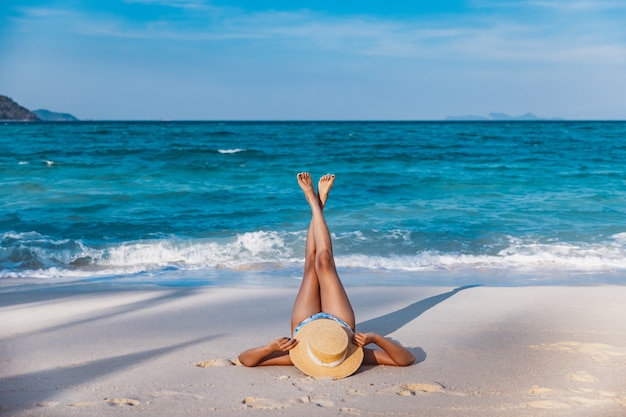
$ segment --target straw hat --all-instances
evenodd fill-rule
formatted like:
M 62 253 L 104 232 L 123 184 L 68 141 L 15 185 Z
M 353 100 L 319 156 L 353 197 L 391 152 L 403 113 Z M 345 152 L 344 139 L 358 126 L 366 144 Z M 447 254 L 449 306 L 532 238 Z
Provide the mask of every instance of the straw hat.
M 304 325 L 297 333 L 298 344 L 289 351 L 291 360 L 298 369 L 308 375 L 315 377 L 331 377 L 338 379 L 346 377 L 354 373 L 360 366 L 363 360 L 363 349 L 352 342 L 353 332 L 348 328 L 331 319 L 320 318 Z

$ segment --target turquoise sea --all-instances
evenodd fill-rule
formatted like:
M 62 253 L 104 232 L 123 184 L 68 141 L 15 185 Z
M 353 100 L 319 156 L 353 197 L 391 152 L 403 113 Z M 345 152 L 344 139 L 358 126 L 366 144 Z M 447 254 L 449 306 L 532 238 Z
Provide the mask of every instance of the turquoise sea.
M 300 281 L 309 210 L 295 179 L 297 171 L 310 171 L 315 178 L 330 171 L 337 176 L 325 213 L 333 236 L 337 264 L 346 285 L 521 285 L 626 283 L 626 122 L 132 122 L 0 123 L 0 285 L 11 286 L 19 283 L 92 282 L 126 285 L 203 285 L 296 286 Z

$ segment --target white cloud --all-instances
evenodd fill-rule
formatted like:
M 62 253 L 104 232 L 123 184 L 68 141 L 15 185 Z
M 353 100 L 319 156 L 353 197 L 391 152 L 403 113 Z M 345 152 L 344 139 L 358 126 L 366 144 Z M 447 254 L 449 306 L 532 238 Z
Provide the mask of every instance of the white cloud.
M 125 3 L 134 4 L 157 5 L 183 9 L 203 9 L 208 7 L 206 2 L 203 0 L 124 0 Z
M 468 18 L 448 16 L 444 19 L 437 20 L 422 20 L 418 18 L 401 20 L 388 20 L 383 18 L 360 16 L 331 16 L 306 10 L 295 12 L 269 12 L 247 13 L 241 10 L 207 6 L 203 0 L 125 0 L 129 3 L 153 4 L 166 5 L 178 8 L 203 8 L 201 12 L 181 15 L 169 21 L 165 17 L 151 21 L 133 20 L 125 16 L 100 13 L 92 13 L 50 8 L 23 8 L 24 19 L 53 20 L 57 23 L 64 23 L 72 27 L 79 25 L 81 21 L 93 24 L 103 20 L 114 20 L 119 26 L 135 29 L 131 31 L 126 29 L 134 38 L 142 30 L 153 27 L 166 28 L 163 37 L 172 36 L 176 32 L 181 39 L 186 35 L 196 40 L 202 34 L 209 38 L 217 34 L 226 35 L 233 34 L 237 37 L 249 36 L 256 39 L 260 33 L 268 37 L 295 36 L 311 39 L 329 39 L 333 41 L 345 39 L 375 39 L 381 37 L 398 37 L 408 35 L 409 41 L 416 38 L 421 39 L 453 38 L 463 36 L 469 32 L 489 32 L 495 29 L 501 24 L 511 27 L 513 23 L 519 24 L 521 28 L 528 27 L 528 33 L 539 30 L 544 31 L 546 25 L 552 25 L 555 21 L 548 21 L 544 18 L 533 16 L 525 22 L 518 19 L 515 14 L 485 14 Z M 534 0 L 526 2 L 498 2 L 492 4 L 501 6 L 505 4 L 518 5 L 533 5 L 557 9 L 595 7 L 602 3 L 606 7 L 619 5 L 626 10 L 626 1 L 559 1 L 542 1 Z M 596 26 L 621 22 L 621 18 L 617 16 L 614 21 L 610 19 L 600 22 Z M 557 24 L 564 25 L 581 22 L 559 18 Z M 591 18 L 584 26 L 588 27 L 594 22 Z M 156 34 L 152 32 L 145 36 Z
M 626 9 L 626 3 L 621 0 L 542 0 L 532 0 L 527 2 L 522 2 L 526 5 L 540 7 L 554 9 L 561 11 L 584 11 L 603 10 L 622 9 Z
M 537 8 L 550 9 L 562 12 L 570 12 L 602 10 L 626 10 L 626 3 L 622 0 L 472 0 L 471 5 L 476 8 L 489 8 L 496 9 L 500 8 L 507 9 L 528 9 Z
M 23 16 L 20 20 L 25 21 L 39 19 L 57 19 L 61 18 L 66 19 L 70 19 L 79 18 L 80 14 L 70 10 L 64 9 L 55 8 L 39 7 L 25 7 L 17 9 Z
M 251 53 L 255 53 L 259 42 L 264 42 L 285 59 L 296 49 L 300 51 L 340 52 L 346 56 L 361 56 L 373 59 L 397 58 L 419 60 L 441 60 L 449 62 L 535 64 L 539 63 L 585 65 L 624 65 L 626 58 L 625 32 L 619 14 L 598 20 L 573 18 L 566 13 L 559 12 L 559 6 L 580 9 L 593 5 L 597 8 L 619 7 L 626 2 L 573 0 L 569 1 L 532 0 L 517 2 L 476 2 L 475 5 L 498 5 L 546 7 L 553 9 L 549 15 L 521 16 L 517 13 L 486 13 L 471 17 L 451 16 L 437 20 L 424 20 L 416 18 L 394 20 L 369 16 L 331 16 L 306 10 L 287 12 L 273 11 L 250 13 L 239 10 L 208 6 L 203 0 L 126 0 L 134 3 L 166 5 L 179 8 L 198 7 L 197 13 L 185 13 L 172 20 L 163 17 L 145 21 L 137 21 L 121 15 L 90 13 L 48 8 L 23 8 L 22 25 L 32 25 L 53 30 L 92 36 L 156 41 L 163 40 L 198 42 L 211 42 L 213 46 L 221 42 L 238 41 L 237 48 L 247 48 L 245 40 L 256 41 Z

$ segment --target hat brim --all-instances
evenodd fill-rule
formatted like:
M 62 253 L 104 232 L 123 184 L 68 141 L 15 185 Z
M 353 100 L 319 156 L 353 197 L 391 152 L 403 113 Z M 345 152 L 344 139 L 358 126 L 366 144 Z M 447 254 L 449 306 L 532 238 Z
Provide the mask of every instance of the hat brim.
M 314 327 L 310 326 L 313 322 L 305 324 L 298 332 L 296 338 L 299 342 L 294 348 L 289 351 L 290 358 L 295 367 L 307 375 L 315 377 L 328 377 L 338 379 L 344 378 L 353 374 L 361 366 L 364 356 L 363 349 L 352 342 L 352 339 L 354 334 L 351 329 L 345 327 L 332 320 L 320 318 L 316 320 L 327 320 L 333 325 L 338 325 L 347 333 L 349 342 L 348 351 L 343 362 L 337 366 L 331 367 L 320 365 L 316 363 L 311 359 L 307 350 L 307 340 L 311 335 Z

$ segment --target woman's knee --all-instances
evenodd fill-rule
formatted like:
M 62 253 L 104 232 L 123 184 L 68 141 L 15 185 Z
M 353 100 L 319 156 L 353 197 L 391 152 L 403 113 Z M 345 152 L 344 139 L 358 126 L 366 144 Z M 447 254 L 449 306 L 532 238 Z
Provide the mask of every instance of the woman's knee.
M 322 250 L 318 250 L 316 256 L 316 265 L 318 269 L 323 269 L 334 268 L 334 260 L 332 252 L 329 250 L 326 249 Z

